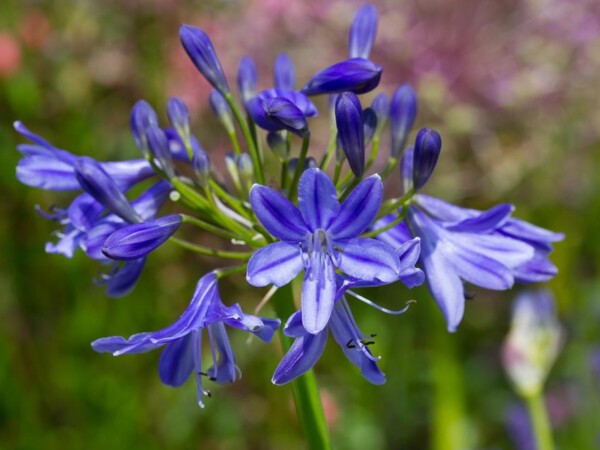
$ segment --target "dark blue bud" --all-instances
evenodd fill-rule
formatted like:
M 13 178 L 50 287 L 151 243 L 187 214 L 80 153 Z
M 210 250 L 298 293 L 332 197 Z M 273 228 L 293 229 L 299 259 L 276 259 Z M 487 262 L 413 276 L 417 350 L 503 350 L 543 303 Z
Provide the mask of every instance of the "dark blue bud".
M 131 223 L 139 222 L 140 219 L 124 195 L 119 189 L 116 183 L 97 162 L 88 157 L 80 157 L 74 165 L 75 175 L 82 189 L 89 194 L 108 210 L 125 220 Z
M 161 167 L 169 178 L 173 178 L 175 175 L 173 164 L 173 160 L 169 143 L 167 136 L 163 130 L 157 126 L 151 126 L 146 130 L 150 150 L 155 159 L 159 162 Z
M 268 131 L 276 131 L 285 129 L 301 136 L 305 134 L 308 129 L 308 125 L 304 113 L 291 101 L 282 97 L 269 98 L 263 99 L 258 96 L 249 101 L 246 105 L 247 112 L 255 123 L 262 128 Z
M 367 107 L 363 112 L 363 124 L 365 147 L 366 147 L 370 144 L 376 131 L 378 124 L 377 116 L 371 107 Z
M 177 131 L 183 142 L 189 142 L 191 132 L 190 121 L 190 116 L 188 108 L 182 100 L 176 97 L 171 97 L 167 103 L 167 113 L 172 127 Z
M 244 104 L 256 94 L 256 89 L 258 77 L 257 70 L 254 61 L 249 57 L 245 56 L 241 58 L 239 65 L 237 77 L 238 89 L 243 102 Z
M 377 116 L 377 131 L 379 134 L 387 122 L 389 116 L 389 112 L 390 108 L 389 101 L 387 97 L 384 93 L 380 93 L 375 96 L 371 104 L 371 108 Z
M 415 142 L 413 164 L 413 174 L 412 174 L 414 189 L 419 190 L 426 184 L 436 166 L 441 149 L 442 143 L 440 135 L 435 130 L 424 128 L 418 132 Z
M 274 72 L 273 72 L 275 88 L 278 88 L 290 90 L 294 90 L 296 81 L 295 78 L 295 69 L 291 59 L 288 54 L 284 52 L 279 54 L 276 59 L 274 65 Z
M 414 147 L 410 146 L 405 149 L 405 150 L 402 156 L 401 166 L 400 170 L 404 193 L 407 193 L 413 186 L 413 173 L 414 151 Z
M 180 39 L 183 46 L 188 55 L 196 67 L 213 87 L 224 94 L 229 92 L 229 87 L 216 53 L 208 36 L 202 29 L 188 25 L 182 25 L 180 28 Z
M 235 129 L 234 128 L 232 115 L 231 110 L 224 96 L 216 90 L 213 90 L 210 95 L 209 101 L 211 108 L 213 112 L 219 119 L 228 133 L 233 133 Z
M 340 142 L 349 164 L 352 171 L 356 177 L 361 177 L 364 171 L 365 159 L 365 143 L 362 108 L 359 99 L 354 93 L 348 92 L 344 92 L 338 96 L 336 103 L 336 121 Z
M 349 57 L 352 58 L 358 57 L 368 59 L 377 33 L 378 17 L 376 9 L 371 5 L 367 4 L 360 8 L 355 15 L 349 33 Z
M 140 100 L 133 106 L 130 117 L 130 126 L 135 142 L 137 146 L 145 157 L 149 157 L 150 153 L 146 134 L 146 130 L 150 125 L 158 126 L 159 122 L 158 117 L 155 111 L 149 103 L 143 100 Z
M 194 171 L 201 186 L 206 187 L 208 183 L 210 176 L 211 164 L 210 159 L 207 153 L 200 148 L 194 151 L 194 155 L 192 160 L 192 164 Z
M 138 259 L 147 255 L 161 245 L 176 232 L 182 222 L 182 217 L 178 214 L 174 214 L 123 227 L 110 235 L 106 240 L 102 248 L 102 253 L 107 257 L 111 259 L 129 261 Z
M 392 98 L 390 105 L 390 120 L 392 136 L 392 157 L 398 156 L 403 149 L 416 117 L 417 111 L 417 101 L 416 94 L 412 87 L 407 83 L 397 89 Z
M 315 117 L 318 113 L 316 106 L 302 93 L 296 91 L 274 88 L 262 91 L 253 98 L 250 103 L 261 105 L 263 100 L 274 98 L 283 98 L 288 100 L 294 104 L 297 108 L 301 110 L 306 117 Z M 246 106 L 248 109 L 248 102 Z
M 270 149 L 278 156 L 283 159 L 286 159 L 288 155 L 286 140 L 281 132 L 269 132 L 267 135 L 267 143 Z
M 376 88 L 379 83 L 383 68 L 364 58 L 351 58 L 333 65 L 314 75 L 310 81 L 300 91 L 307 95 L 339 93 L 348 91 L 358 94 L 366 93 Z

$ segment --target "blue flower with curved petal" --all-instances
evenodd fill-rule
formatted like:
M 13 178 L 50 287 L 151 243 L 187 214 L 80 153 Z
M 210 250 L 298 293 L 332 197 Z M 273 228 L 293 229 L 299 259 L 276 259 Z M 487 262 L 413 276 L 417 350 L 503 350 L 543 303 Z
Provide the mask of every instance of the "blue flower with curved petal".
M 335 272 L 337 268 L 349 276 L 360 280 L 390 282 L 397 280 L 399 276 L 399 260 L 392 247 L 378 240 L 358 237 L 371 223 L 377 214 L 381 205 L 383 190 L 381 179 L 376 175 L 363 180 L 340 206 L 335 187 L 326 174 L 318 169 L 307 169 L 299 181 L 298 196 L 299 209 L 277 191 L 262 185 L 254 185 L 249 196 L 254 212 L 267 231 L 280 240 L 256 251 L 248 262 L 247 281 L 254 286 L 264 286 L 270 284 L 282 286 L 288 283 L 305 268 L 305 273 L 302 292 L 302 319 L 305 329 L 312 334 L 317 334 L 327 325 L 333 308 L 336 288 Z
M 192 300 L 184 312 L 172 325 L 154 332 L 144 332 L 133 335 L 127 339 L 117 336 L 98 339 L 91 344 L 96 352 L 107 352 L 115 355 L 143 353 L 164 346 L 159 363 L 159 375 L 164 384 L 174 387 L 180 387 L 194 372 L 198 390 L 198 404 L 203 407 L 202 395 L 211 395 L 203 386 L 202 376 L 207 376 L 218 384 L 231 383 L 235 381 L 239 372 L 226 330 L 225 325 L 252 333 L 268 343 L 281 323 L 278 319 L 270 319 L 244 314 L 239 305 L 224 306 L 218 291 L 216 272 L 210 272 L 198 281 Z M 213 366 L 203 373 L 201 365 L 202 332 L 205 328 L 208 332 L 213 362 Z
M 524 282 L 548 281 L 558 272 L 547 257 L 552 248 L 550 243 L 564 239 L 562 234 L 548 231 L 511 217 L 514 207 L 508 204 L 499 205 L 486 211 L 480 211 L 462 208 L 423 194 L 418 194 L 409 208 L 406 221 L 380 235 L 380 239 L 390 243 L 399 243 L 413 236 L 421 237 L 421 253 L 420 262 L 425 273 L 430 291 L 446 319 L 449 331 L 455 331 L 464 314 L 465 294 L 462 280 L 477 286 L 494 290 L 503 290 L 511 288 L 515 281 Z M 386 217 L 377 223 L 376 227 L 383 226 L 394 218 Z

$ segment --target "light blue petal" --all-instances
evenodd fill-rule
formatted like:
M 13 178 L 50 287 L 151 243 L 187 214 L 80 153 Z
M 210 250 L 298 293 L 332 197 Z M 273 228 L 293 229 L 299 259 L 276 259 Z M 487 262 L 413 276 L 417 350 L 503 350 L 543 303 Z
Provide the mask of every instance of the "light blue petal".
M 296 338 L 304 336 L 307 332 L 304 328 L 302 322 L 302 312 L 300 309 L 290 316 L 286 323 L 283 331 L 286 336 Z
M 259 287 L 273 284 L 279 287 L 285 285 L 295 278 L 298 274 L 304 268 L 299 245 L 285 242 L 277 242 L 271 244 L 256 251 L 251 257 L 248 263 L 246 279 L 251 285 Z
M 367 229 L 376 216 L 381 205 L 383 194 L 383 186 L 381 179 L 378 175 L 374 175 L 362 181 L 352 192 L 343 203 L 339 212 L 332 222 L 328 230 L 333 239 L 345 239 L 354 238 Z
M 303 283 L 301 303 L 302 317 L 303 325 L 307 332 L 313 334 L 317 334 L 326 327 L 329 320 L 334 303 L 336 293 L 335 270 L 330 258 L 323 254 L 321 256 L 323 260 L 321 265 L 313 264 L 310 269 L 306 272 Z
M 305 223 L 309 230 L 313 232 L 318 229 L 327 229 L 332 219 L 336 217 L 340 208 L 337 198 L 337 192 L 334 185 L 325 173 L 318 169 L 308 169 L 303 173 L 298 185 L 298 202 L 301 213 Z
M 296 339 L 289 350 L 284 356 L 276 369 L 271 382 L 277 385 L 282 385 L 287 383 L 302 375 L 312 368 L 321 356 L 327 341 L 327 330 L 324 330 L 316 335 L 308 334 Z
M 399 276 L 400 261 L 393 248 L 389 245 L 378 240 L 367 238 L 357 238 L 346 241 L 334 242 L 334 247 L 340 247 L 339 256 L 338 268 L 351 277 L 362 280 L 377 280 L 386 283 L 390 283 L 396 281 Z
M 287 199 L 278 192 L 268 187 L 260 185 L 254 185 L 251 190 L 250 195 L 250 201 L 254 212 L 259 220 L 269 233 L 282 240 L 293 241 L 303 241 L 307 233 L 307 230 L 301 215 L 297 208 Z
M 480 233 L 492 231 L 504 225 L 514 210 L 514 206 L 509 204 L 502 204 L 496 206 L 473 217 L 468 218 L 458 222 L 445 225 L 445 228 L 451 231 L 460 232 Z

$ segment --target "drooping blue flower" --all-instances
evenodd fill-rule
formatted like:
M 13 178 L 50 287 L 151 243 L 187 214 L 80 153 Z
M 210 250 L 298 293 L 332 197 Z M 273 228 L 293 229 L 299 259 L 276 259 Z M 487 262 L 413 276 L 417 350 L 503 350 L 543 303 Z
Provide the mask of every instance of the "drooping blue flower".
M 390 282 L 397 280 L 399 275 L 399 260 L 392 247 L 374 239 L 358 237 L 371 223 L 377 214 L 381 205 L 383 189 L 379 176 L 375 175 L 363 180 L 340 206 L 335 187 L 326 174 L 318 169 L 309 169 L 304 172 L 299 182 L 298 195 L 299 209 L 278 192 L 265 186 L 255 185 L 251 190 L 250 199 L 254 212 L 267 231 L 280 240 L 256 251 L 248 262 L 247 281 L 254 286 L 264 286 L 270 284 L 282 286 L 288 283 L 300 272 L 305 269 L 302 293 L 302 318 L 304 326 L 309 333 L 316 334 L 325 328 L 333 309 L 336 286 L 334 270 L 338 269 L 349 276 L 360 280 Z
M 226 78 L 211 41 L 207 34 L 202 29 L 189 25 L 182 25 L 180 28 L 180 39 L 183 46 L 188 55 L 196 67 L 210 84 L 216 89 L 224 95 L 229 91 L 229 87 Z
M 253 97 L 255 96 L 258 77 L 256 66 L 253 60 L 247 56 L 241 58 L 238 69 L 237 81 L 239 93 L 244 104 Z
M 20 122 L 14 122 L 14 128 L 21 134 L 35 143 L 33 144 L 21 144 L 16 147 L 23 156 L 17 166 L 16 173 L 17 179 L 22 183 L 28 186 L 55 191 L 73 191 L 81 189 L 75 175 L 74 165 L 79 157 L 65 150 L 59 149 L 41 137 L 30 131 Z M 103 170 L 113 178 L 121 191 L 126 191 L 138 183 L 156 174 L 150 165 L 145 159 L 135 159 L 137 160 L 99 163 Z
M 351 169 L 356 177 L 360 177 L 363 175 L 365 163 L 365 143 L 362 108 L 358 98 L 353 92 L 344 92 L 338 96 L 335 106 L 336 123 L 338 132 L 338 137 Z
M 276 57 L 273 70 L 274 84 L 275 88 L 279 88 L 289 90 L 294 90 L 296 82 L 295 69 L 292 61 L 290 57 L 287 53 L 283 52 Z
M 246 109 L 249 115 L 256 124 L 267 131 L 278 131 L 284 129 L 291 131 L 297 134 L 303 135 L 307 129 L 306 117 L 313 117 L 317 115 L 317 110 L 314 104 L 304 95 L 298 92 L 275 88 L 263 91 L 251 99 L 246 104 Z
M 410 84 L 406 83 L 397 89 L 392 97 L 390 104 L 390 111 L 389 115 L 392 137 L 392 148 L 391 153 L 393 157 L 397 157 L 401 153 L 405 146 L 407 139 L 415 120 L 417 113 L 417 99 L 416 94 Z
M 349 58 L 363 58 L 368 59 L 377 33 L 378 17 L 377 11 L 374 6 L 367 4 L 360 8 L 355 15 L 349 33 Z
M 226 330 L 225 325 L 252 333 L 268 343 L 281 323 L 278 319 L 270 319 L 244 314 L 239 305 L 224 306 L 218 291 L 216 272 L 211 272 L 199 280 L 190 304 L 179 318 L 171 325 L 158 331 L 135 334 L 127 339 L 117 336 L 98 339 L 91 344 L 96 352 L 107 352 L 115 355 L 143 353 L 165 346 L 159 361 L 159 374 L 162 382 L 168 386 L 179 387 L 194 373 L 198 391 L 197 397 L 198 403 L 203 408 L 202 395 L 211 395 L 203 386 L 202 376 L 206 376 L 217 384 L 232 383 L 237 379 L 239 372 Z M 213 366 L 206 371 L 202 370 L 202 331 L 208 330 Z
M 357 94 L 361 94 L 369 92 L 377 87 L 379 83 L 383 69 L 382 67 L 364 58 L 351 58 L 335 64 L 319 72 L 313 76 L 309 82 L 305 84 L 301 90 L 302 94 L 309 95 L 328 94 L 339 93 L 347 91 Z

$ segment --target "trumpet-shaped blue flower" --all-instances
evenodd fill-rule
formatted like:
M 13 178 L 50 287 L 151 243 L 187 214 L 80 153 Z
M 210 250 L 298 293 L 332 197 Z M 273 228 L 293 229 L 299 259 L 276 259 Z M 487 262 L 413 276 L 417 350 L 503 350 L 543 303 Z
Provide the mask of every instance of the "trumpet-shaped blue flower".
M 383 189 L 379 176 L 375 175 L 363 180 L 340 206 L 335 187 L 326 174 L 318 169 L 309 169 L 304 172 L 299 182 L 298 197 L 299 209 L 278 192 L 265 186 L 255 185 L 251 190 L 250 199 L 254 212 L 267 231 L 280 240 L 261 249 L 253 254 L 248 264 L 247 279 L 250 284 L 261 287 L 270 284 L 282 286 L 290 282 L 300 272 L 305 269 L 302 293 L 302 319 L 305 329 L 312 334 L 317 334 L 327 326 L 333 308 L 336 288 L 335 274 L 336 268 L 349 276 L 360 280 L 390 282 L 397 280 L 399 275 L 399 260 L 392 247 L 380 241 L 358 237 L 371 223 L 377 214 L 381 205 Z
M 226 330 L 225 325 L 252 333 L 268 343 L 281 323 L 278 319 L 270 319 L 244 314 L 239 305 L 224 306 L 218 291 L 216 272 L 211 272 L 199 280 L 190 304 L 179 318 L 171 325 L 158 331 L 138 333 L 127 339 L 117 336 L 98 339 L 91 344 L 96 352 L 107 352 L 115 355 L 143 353 L 165 346 L 159 361 L 159 375 L 164 384 L 174 387 L 180 386 L 194 373 L 197 385 L 199 406 L 203 407 L 202 395 L 211 395 L 203 386 L 202 376 L 206 376 L 217 384 L 232 383 L 237 379 L 239 372 Z M 206 329 L 208 333 L 213 364 L 206 372 L 202 368 L 202 332 Z

